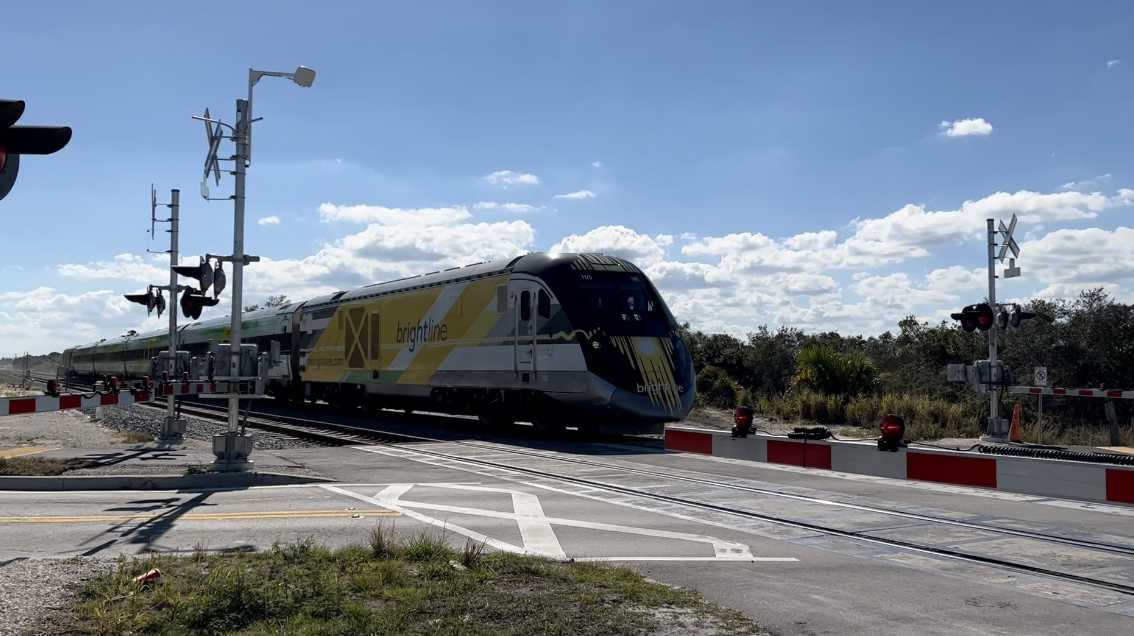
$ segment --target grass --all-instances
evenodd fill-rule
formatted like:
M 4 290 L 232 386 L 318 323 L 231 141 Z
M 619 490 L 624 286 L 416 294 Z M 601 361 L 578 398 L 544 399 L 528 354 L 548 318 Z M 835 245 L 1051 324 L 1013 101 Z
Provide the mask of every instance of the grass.
M 650 582 L 628 569 L 591 564 L 554 562 L 532 557 L 485 552 L 482 545 L 470 542 L 462 551 L 454 550 L 439 536 L 419 533 L 402 542 L 387 525 L 373 531 L 368 545 L 330 549 L 309 541 L 255 553 L 219 555 L 196 552 L 189 556 L 157 556 L 121 561 L 115 571 L 88 582 L 67 619 L 50 627 L 60 633 L 127 634 L 328 634 L 553 634 L 590 635 L 650 633 L 663 626 L 672 633 L 761 633 L 756 625 L 738 613 L 710 605 L 695 593 Z M 153 568 L 161 569 L 161 578 L 149 584 L 134 583 L 134 577 Z M 673 621 L 684 619 L 689 625 L 675 631 Z
M 906 438 L 911 441 L 979 437 L 983 428 L 983 419 L 987 414 L 983 400 L 974 399 L 955 401 L 918 396 L 893 394 L 856 396 L 848 399 L 838 396 L 829 396 L 803 391 L 780 397 L 760 397 L 755 402 L 755 412 L 766 417 L 805 424 L 844 425 L 860 427 L 866 436 L 876 436 L 881 417 L 889 412 L 902 416 L 906 424 Z M 1059 445 L 1110 446 L 1109 426 L 1049 415 L 1043 423 L 1036 423 L 1036 414 L 1030 407 L 1024 406 L 1021 429 L 1023 442 Z M 1128 424 L 1120 427 L 1121 445 L 1134 447 L 1134 427 Z M 1011 403 L 1005 403 L 1005 417 L 1011 417 Z
M 154 436 L 150 434 L 142 432 L 130 430 L 120 430 L 115 432 L 116 437 L 122 442 L 127 444 L 146 443 L 150 442 L 154 440 Z
M 92 466 L 93 462 L 79 458 L 62 459 L 35 457 L 17 457 L 13 458 L 0 458 L 0 476 L 55 476 L 60 475 L 70 470 L 75 470 Z
M 802 391 L 779 397 L 761 397 L 756 401 L 755 410 L 760 415 L 784 420 L 810 423 L 847 425 L 861 427 L 868 435 L 875 435 L 880 418 L 888 412 L 903 416 L 907 428 L 906 438 L 912 440 L 977 437 L 979 433 L 979 405 L 918 396 L 892 394 L 856 396 L 846 399 L 841 396 L 831 396 Z

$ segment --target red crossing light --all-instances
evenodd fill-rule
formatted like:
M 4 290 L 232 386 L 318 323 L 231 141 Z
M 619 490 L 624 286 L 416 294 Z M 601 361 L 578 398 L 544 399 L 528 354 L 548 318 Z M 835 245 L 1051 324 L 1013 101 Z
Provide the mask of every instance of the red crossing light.
M 994 320 L 994 315 L 991 307 L 987 302 L 965 306 L 960 313 L 951 313 L 952 318 L 959 321 L 961 328 L 970 333 L 978 328 L 982 331 L 987 331 L 992 327 Z
M 905 424 L 903 418 L 894 414 L 887 414 L 882 419 L 880 425 L 880 436 L 878 440 L 878 450 L 897 451 L 900 446 L 904 445 Z

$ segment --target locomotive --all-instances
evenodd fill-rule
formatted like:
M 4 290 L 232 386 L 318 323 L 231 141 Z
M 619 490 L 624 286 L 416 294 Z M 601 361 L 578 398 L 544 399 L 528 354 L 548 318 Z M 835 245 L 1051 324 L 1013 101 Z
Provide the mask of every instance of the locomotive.
M 623 433 L 660 432 L 666 422 L 682 420 L 692 408 L 696 388 L 692 360 L 672 315 L 647 275 L 627 260 L 604 254 L 535 254 L 461 267 L 366 286 L 246 314 L 242 321 L 242 341 L 279 352 L 269 370 L 268 392 L 279 399 L 322 401 L 341 407 L 388 408 L 474 415 L 490 426 L 525 420 L 548 432 L 574 425 L 589 432 Z M 154 332 L 99 342 L 66 350 L 62 366 L 69 377 L 139 377 L 150 374 L 151 360 L 169 344 L 167 332 Z M 228 317 L 193 322 L 179 329 L 179 348 L 194 356 L 206 356 L 212 345 L 229 340 Z

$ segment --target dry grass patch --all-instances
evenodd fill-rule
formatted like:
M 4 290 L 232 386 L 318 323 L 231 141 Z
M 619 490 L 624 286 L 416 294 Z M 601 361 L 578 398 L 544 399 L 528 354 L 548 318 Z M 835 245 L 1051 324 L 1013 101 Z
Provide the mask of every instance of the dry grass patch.
M 74 458 L 70 459 L 62 459 L 35 457 L 18 457 L 14 458 L 0 458 L 0 476 L 58 476 L 68 471 L 90 467 L 96 463 L 87 460 Z
M 589 564 L 561 563 L 510 554 L 484 553 L 472 544 L 462 552 L 455 551 L 436 535 L 420 534 L 400 542 L 388 527 L 381 527 L 371 536 L 370 545 L 332 549 L 310 542 L 255 553 L 222 555 L 199 553 L 184 557 L 160 556 L 121 561 L 116 571 L 88 583 L 68 618 L 48 628 L 58 633 L 133 634 L 507 634 L 569 634 L 573 635 L 648 634 L 664 627 L 662 620 L 677 613 L 690 618 L 697 634 L 750 634 L 762 631 L 739 613 L 710 605 L 695 593 L 650 582 L 628 569 Z M 132 579 L 154 567 L 164 573 L 158 581 L 140 585 Z

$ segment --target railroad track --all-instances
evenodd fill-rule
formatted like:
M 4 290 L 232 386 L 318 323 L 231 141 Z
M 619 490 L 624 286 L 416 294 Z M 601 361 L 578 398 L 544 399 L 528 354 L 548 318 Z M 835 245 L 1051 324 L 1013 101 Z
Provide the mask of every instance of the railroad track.
M 777 491 L 687 474 L 682 475 L 644 467 L 628 466 L 564 455 L 558 453 L 506 447 L 498 444 L 463 440 L 449 440 L 340 423 L 273 414 L 250 413 L 247 420 L 248 427 L 341 445 L 368 444 L 393 444 L 397 442 L 437 442 L 537 458 L 542 462 L 552 461 L 690 483 L 882 515 L 909 520 L 963 528 L 974 531 L 1051 543 L 1134 558 L 1134 545 L 1115 544 L 947 518 Z M 848 530 L 797 519 L 677 496 L 666 495 L 599 480 L 569 475 L 542 468 L 535 468 L 417 447 L 410 449 L 400 447 L 403 451 L 452 461 L 585 486 L 737 517 L 751 519 L 881 545 L 1102 588 L 1125 595 L 1134 596 L 1134 585 L 1078 574 L 963 550 L 874 535 L 870 530 Z M 182 407 L 185 414 L 212 419 L 225 419 L 223 406 L 194 404 Z

